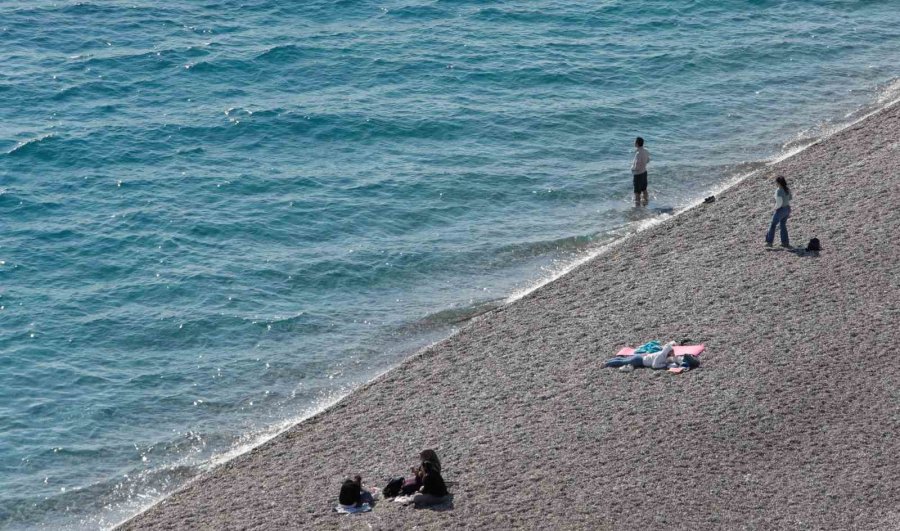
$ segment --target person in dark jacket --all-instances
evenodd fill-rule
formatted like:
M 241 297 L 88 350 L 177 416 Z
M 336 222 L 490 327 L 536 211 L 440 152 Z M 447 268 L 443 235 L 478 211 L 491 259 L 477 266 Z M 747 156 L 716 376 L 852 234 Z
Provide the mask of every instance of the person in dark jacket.
M 432 466 L 439 474 L 441 470 L 441 463 L 435 451 L 431 449 L 427 449 L 420 452 L 420 465 L 416 466 L 411 469 L 413 476 L 405 479 L 401 489 L 401 494 L 405 495 L 411 495 L 419 491 L 423 485 L 424 471 L 424 463 L 431 463 Z
M 374 498 L 370 491 L 363 488 L 361 476 L 357 475 L 352 479 L 346 479 L 342 484 L 339 495 L 339 504 L 345 507 L 359 507 L 365 503 L 374 504 Z
M 422 470 L 422 486 L 419 492 L 414 495 L 411 501 L 417 506 L 428 506 L 440 504 L 446 501 L 449 495 L 446 485 L 440 473 L 440 467 L 431 461 L 424 461 L 421 466 Z

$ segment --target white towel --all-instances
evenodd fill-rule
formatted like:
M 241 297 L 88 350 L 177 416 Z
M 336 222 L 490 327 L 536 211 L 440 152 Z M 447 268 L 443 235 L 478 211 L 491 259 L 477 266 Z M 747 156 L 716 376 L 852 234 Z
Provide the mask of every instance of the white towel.
M 339 504 L 334 508 L 334 512 L 345 514 L 353 514 L 357 513 L 368 512 L 372 510 L 372 507 L 368 503 L 364 503 L 358 506 L 352 505 L 343 505 Z

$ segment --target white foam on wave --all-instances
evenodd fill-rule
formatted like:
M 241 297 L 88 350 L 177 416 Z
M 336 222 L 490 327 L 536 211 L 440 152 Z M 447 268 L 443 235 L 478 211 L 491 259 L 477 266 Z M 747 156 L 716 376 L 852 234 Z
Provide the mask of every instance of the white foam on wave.
M 47 133 L 31 139 L 19 142 L 16 146 L 6 152 L 7 156 L 13 154 L 21 150 L 26 148 L 31 145 L 37 144 L 45 140 L 56 137 L 54 133 Z
M 360 385 L 350 385 L 329 392 L 316 400 L 297 414 L 276 423 L 242 436 L 240 441 L 224 451 L 215 454 L 199 463 L 193 462 L 187 457 L 173 464 L 167 464 L 164 468 L 169 469 L 185 466 L 193 467 L 199 469 L 199 473 L 174 490 L 167 492 L 152 492 L 143 491 L 135 493 L 133 497 L 113 507 L 109 507 L 109 513 L 94 519 L 81 520 L 79 528 L 114 528 L 140 515 L 176 492 L 183 489 L 205 473 L 246 453 L 262 445 L 295 426 L 329 409 L 353 392 Z M 373 381 L 391 369 L 385 369 L 367 381 Z
M 877 90 L 874 100 L 871 104 L 863 106 L 858 110 L 847 114 L 844 120 L 823 128 L 819 135 L 800 145 L 787 148 L 767 162 L 768 166 L 778 163 L 828 139 L 846 129 L 853 126 L 874 115 L 900 102 L 900 78 L 896 78 Z
M 656 217 L 629 224 L 626 228 L 630 233 L 605 244 L 585 251 L 579 256 L 573 260 L 565 262 L 558 267 L 553 269 L 551 273 L 526 287 L 515 291 L 504 300 L 504 304 L 508 304 L 518 300 L 566 275 L 580 266 L 594 259 L 610 250 L 623 244 L 639 233 L 651 227 L 658 225 L 676 214 L 662 214 Z
M 880 105 L 879 109 L 889 107 L 896 103 L 900 102 L 900 78 L 895 78 L 887 83 L 879 93 L 876 101 L 878 105 Z

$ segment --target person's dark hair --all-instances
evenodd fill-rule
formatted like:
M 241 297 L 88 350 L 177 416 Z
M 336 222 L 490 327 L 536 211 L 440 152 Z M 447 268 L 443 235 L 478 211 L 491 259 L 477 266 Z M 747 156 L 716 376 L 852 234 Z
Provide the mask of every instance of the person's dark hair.
M 700 363 L 699 358 L 693 355 L 689 354 L 684 354 L 682 360 L 682 367 L 685 367 L 689 369 L 693 369 L 699 367 Z
M 789 196 L 791 193 L 785 178 L 782 176 L 780 176 L 776 178 L 776 182 L 780 188 L 781 187 Z
M 440 473 L 441 464 L 439 459 L 435 451 L 431 449 L 425 449 L 420 453 L 420 457 L 422 464 L 431 463 Z
M 641 137 L 637 137 L 635 141 L 635 142 L 638 147 L 642 147 L 644 144 L 644 139 Z

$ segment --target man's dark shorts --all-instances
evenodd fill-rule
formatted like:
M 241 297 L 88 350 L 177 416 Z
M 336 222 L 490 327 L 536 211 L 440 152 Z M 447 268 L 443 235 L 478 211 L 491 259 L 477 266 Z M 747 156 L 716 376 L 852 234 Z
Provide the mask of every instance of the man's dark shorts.
M 647 190 L 648 181 L 647 177 L 647 173 L 646 171 L 640 174 L 633 175 L 633 181 L 634 193 L 636 194 L 644 192 Z

